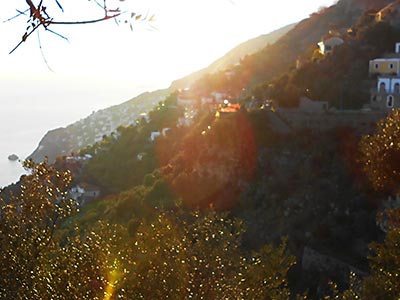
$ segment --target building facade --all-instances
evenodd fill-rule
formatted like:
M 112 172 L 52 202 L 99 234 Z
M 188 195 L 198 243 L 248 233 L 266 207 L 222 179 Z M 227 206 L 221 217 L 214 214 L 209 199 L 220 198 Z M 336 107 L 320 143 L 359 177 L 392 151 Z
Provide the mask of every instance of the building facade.
M 396 43 L 395 48 L 395 53 L 389 55 L 385 58 L 379 58 L 369 61 L 369 70 L 370 76 L 376 76 L 376 85 L 372 89 L 370 103 L 371 109 L 384 111 L 388 111 L 394 108 L 400 108 L 400 43 Z

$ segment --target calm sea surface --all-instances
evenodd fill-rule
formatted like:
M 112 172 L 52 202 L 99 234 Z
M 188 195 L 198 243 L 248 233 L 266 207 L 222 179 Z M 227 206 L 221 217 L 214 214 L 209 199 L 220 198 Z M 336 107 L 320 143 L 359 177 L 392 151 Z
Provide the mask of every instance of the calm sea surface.
M 39 142 L 48 130 L 60 127 L 64 127 L 89 115 L 96 110 L 124 102 L 136 94 L 134 90 L 126 91 L 119 90 L 121 89 L 96 91 L 78 90 L 67 89 L 63 91 L 54 92 L 53 96 L 41 90 L 35 91 L 32 89 L 28 91 L 14 90 L 15 92 L 0 95 L 0 187 L 6 186 L 17 181 L 24 172 L 21 162 L 8 160 L 9 154 L 17 154 L 22 161 L 35 150 Z M 0 93 L 5 90 L 1 88 Z

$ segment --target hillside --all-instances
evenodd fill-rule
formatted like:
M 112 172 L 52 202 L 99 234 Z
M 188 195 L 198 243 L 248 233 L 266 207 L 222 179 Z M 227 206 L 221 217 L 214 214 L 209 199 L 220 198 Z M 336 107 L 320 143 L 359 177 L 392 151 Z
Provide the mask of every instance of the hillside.
M 311 14 L 310 17 L 300 22 L 290 31 L 275 43 L 267 46 L 257 53 L 245 57 L 231 70 L 233 74 L 227 78 L 224 72 L 204 75 L 195 85 L 199 90 L 209 93 L 215 90 L 230 91 L 234 98 L 245 98 L 252 95 L 254 89 L 261 84 L 268 84 L 286 74 L 296 67 L 296 62 L 298 58 L 311 57 L 312 53 L 316 48 L 319 41 L 331 31 L 335 31 L 340 33 L 346 35 L 348 29 L 352 27 L 363 14 L 365 10 L 374 7 L 376 11 L 391 1 L 384 0 L 377 1 L 340 0 L 336 5 L 323 9 L 322 11 Z
M 228 67 L 239 62 L 242 57 L 257 52 L 265 46 L 274 42 L 289 31 L 294 25 L 292 24 L 269 33 L 250 40 L 241 44 L 233 49 L 221 58 L 214 62 L 207 68 L 196 72 L 181 79 L 174 81 L 168 89 L 161 90 L 145 93 L 121 104 L 105 109 L 96 112 L 82 120 L 76 122 L 64 128 L 60 128 L 50 131 L 43 137 L 38 146 L 29 157 L 35 161 L 40 163 L 46 156 L 52 163 L 58 155 L 67 155 L 89 145 L 99 141 L 105 136 L 109 135 L 113 132 L 120 126 L 128 126 L 134 124 L 141 114 L 149 112 L 153 107 L 168 96 L 173 91 L 177 89 L 182 89 L 190 85 L 205 74 L 213 73 L 219 70 L 223 70 Z
M 29 157 L 37 162 L 43 161 L 44 157 L 48 157 L 49 161 L 53 163 L 57 156 L 64 155 L 68 155 L 86 146 L 102 140 L 103 136 L 107 136 L 116 131 L 119 126 L 128 126 L 134 124 L 140 118 L 142 113 L 146 113 L 169 94 L 172 90 L 166 89 L 152 92 L 147 92 L 142 94 L 135 98 L 118 105 L 103 109 L 93 113 L 89 116 L 74 123 L 64 128 L 60 128 L 47 132 L 40 142 L 38 146 Z
M 383 121 L 369 129 L 370 134 L 363 136 L 355 127 L 339 125 L 328 129 L 316 128 L 276 131 L 271 115 L 278 111 L 266 98 L 276 100 L 279 105 L 293 106 L 301 91 L 333 104 L 338 95 L 346 95 L 347 106 L 357 106 L 365 94 L 364 85 L 368 79 L 368 59 L 391 51 L 400 31 L 389 22 L 376 21 L 374 13 L 386 5 L 386 1 L 343 1 L 309 17 L 272 45 L 241 60 L 232 77 L 224 71 L 209 74 L 195 82 L 190 89 L 172 92 L 148 112 L 148 117 L 117 128 L 115 132 L 82 149 L 73 157 L 60 157 L 54 165 L 33 165 L 33 173 L 23 177 L 20 197 L 17 186 L 3 202 L 4 192 L 0 192 L 0 205 L 3 201 L 1 223 L 4 255 L 0 258 L 5 274 L 17 274 L 21 282 L 45 283 L 33 291 L 76 295 L 59 299 L 102 298 L 106 287 L 115 292 L 112 297 L 135 299 L 316 299 L 399 299 L 400 237 L 400 202 L 398 196 L 400 175 L 400 112 L 395 110 Z M 315 43 L 333 27 L 344 30 L 343 43 L 326 56 L 317 55 Z M 2 280 L 19 291 L 13 276 L 3 276 Z M 290 66 L 298 56 L 306 59 L 303 64 L 294 68 Z M 210 91 L 222 91 L 229 95 L 218 100 Z M 154 98 L 150 94 L 144 94 L 143 101 Z M 345 79 L 352 84 L 341 90 Z M 225 103 L 229 96 L 238 103 Z M 322 118 L 333 112 L 324 111 Z M 38 280 L 31 274 L 41 274 Z
M 208 68 L 196 72 L 172 83 L 169 89 L 146 94 L 138 98 L 138 111 L 134 104 L 137 100 L 133 99 L 118 106 L 98 112 L 82 121 L 73 124 L 64 129 L 56 129 L 46 135 L 30 157 L 37 161 L 41 161 L 46 155 L 52 162 L 57 155 L 66 155 L 88 145 L 93 144 L 104 136 L 112 133 L 120 126 L 132 124 L 140 114 L 148 111 L 157 103 L 164 98 L 174 90 L 181 89 L 191 86 L 195 90 L 200 90 L 201 94 L 208 95 L 215 91 L 230 91 L 231 95 L 236 98 L 249 96 L 255 87 L 280 76 L 295 66 L 296 60 L 299 56 L 303 55 L 320 40 L 323 35 L 333 27 L 348 28 L 360 17 L 365 7 L 371 4 L 367 1 L 343 0 L 336 5 L 315 14 L 295 25 L 290 25 L 266 35 L 251 40 L 237 47 L 220 59 L 213 63 Z M 234 74 L 228 81 L 224 79 L 224 71 L 228 66 Z M 240 61 L 232 68 L 231 64 Z M 113 110 L 119 112 L 114 114 Z M 129 114 L 124 116 L 125 112 Z M 248 54 L 244 55 L 247 50 Z
M 106 197 L 86 206 L 78 221 L 85 225 L 101 218 L 135 227 L 139 219 L 151 219 L 153 210 L 160 209 L 170 211 L 212 210 L 228 212 L 229 218 L 242 220 L 247 228 L 242 244 L 245 250 L 254 251 L 268 244 L 277 244 L 286 235 L 289 252 L 297 257 L 298 265 L 292 269 L 290 287 L 294 292 L 308 291 L 309 299 L 322 299 L 328 292 L 328 280 L 333 279 L 342 289 L 348 285 L 348 275 L 351 270 L 361 277 L 369 273 L 368 247 L 371 242 L 383 240 L 384 232 L 377 226 L 376 217 L 386 196 L 373 190 L 360 163 L 359 134 L 349 128 L 337 128 L 324 132 L 303 131 L 281 134 L 274 131 L 267 111 L 263 109 L 242 110 L 219 118 L 211 111 L 197 107 L 199 113 L 190 127 L 175 126 L 182 113 L 178 108 L 177 97 L 173 95 L 153 110 L 150 122 L 124 129 L 117 139 L 112 138 L 83 150 L 81 154 L 90 153 L 93 157 L 78 178 L 96 184 L 105 192 Z M 267 52 L 282 49 L 282 43 L 295 44 L 294 38 L 305 38 L 298 44 L 301 49 L 307 49 L 309 41 L 318 37 L 322 30 L 315 25 L 337 20 L 357 31 L 349 43 L 325 60 L 310 61 L 301 68 L 284 71 L 276 82 L 286 77 L 290 84 L 298 85 L 327 80 L 337 90 L 336 82 L 345 74 L 353 76 L 354 88 L 361 92 L 359 84 L 369 75 L 366 69 L 370 56 L 381 55 L 390 50 L 394 38 L 398 36 L 396 29 L 384 24 L 377 23 L 360 6 L 352 7 L 342 6 L 344 1 L 304 21 L 275 44 L 252 56 L 255 60 Z M 169 127 L 168 134 L 153 141 L 149 140 L 151 131 Z M 206 95 L 208 86 L 201 79 L 193 86 Z M 262 78 L 253 78 L 259 73 L 248 73 L 249 82 L 255 83 Z M 349 11 L 349 21 L 340 15 Z M 245 59 L 237 68 L 244 68 Z M 325 94 L 330 90 L 325 85 Z
M 240 60 L 247 55 L 250 55 L 258 52 L 269 44 L 273 44 L 288 32 L 294 28 L 296 24 L 294 23 L 281 28 L 274 31 L 249 40 L 239 45 L 233 49 L 221 58 L 214 62 L 208 67 L 206 69 L 207 73 L 214 73 L 220 70 L 223 70 L 240 62 Z

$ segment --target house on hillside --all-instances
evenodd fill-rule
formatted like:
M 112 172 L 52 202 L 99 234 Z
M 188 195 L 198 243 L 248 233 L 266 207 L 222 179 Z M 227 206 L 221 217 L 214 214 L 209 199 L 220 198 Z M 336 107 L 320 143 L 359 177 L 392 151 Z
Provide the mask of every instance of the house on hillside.
M 331 53 L 335 47 L 336 47 L 344 43 L 344 40 L 341 38 L 337 36 L 330 36 L 332 37 L 325 38 L 317 44 L 319 48 L 319 52 L 323 55 L 327 55 Z
M 217 117 L 215 118 L 223 118 L 233 114 L 239 111 L 241 106 L 239 105 L 241 104 L 228 104 L 228 105 L 224 107 L 220 107 L 217 111 L 215 116 Z
M 164 138 L 167 134 L 167 132 L 171 129 L 169 128 L 164 128 L 160 131 L 155 131 L 151 132 L 149 139 L 149 141 L 153 142 L 159 137 L 162 135 Z
M 101 192 L 99 188 L 96 186 L 90 184 L 84 183 L 82 183 L 70 189 L 69 194 L 71 198 L 81 205 L 83 205 L 88 203 L 96 199 L 100 196 Z
M 372 109 L 379 110 L 390 110 L 394 108 L 400 108 L 400 43 L 395 43 L 395 53 L 387 56 L 388 57 L 374 59 L 369 62 L 369 73 L 373 76 L 377 76 L 375 83 L 376 84 L 371 93 L 370 105 Z
M 185 107 L 193 107 L 198 106 L 199 102 L 197 95 L 196 95 L 188 88 L 185 89 L 180 91 L 177 97 L 177 102 L 178 106 Z
M 214 92 L 212 93 L 211 94 L 212 99 L 213 97 L 214 102 L 218 104 L 222 104 L 226 99 L 230 98 L 228 94 L 223 92 Z
M 384 22 L 388 23 L 392 26 L 396 27 L 400 27 L 400 5 L 399 1 L 394 1 L 385 7 L 375 14 L 375 21 L 378 22 Z

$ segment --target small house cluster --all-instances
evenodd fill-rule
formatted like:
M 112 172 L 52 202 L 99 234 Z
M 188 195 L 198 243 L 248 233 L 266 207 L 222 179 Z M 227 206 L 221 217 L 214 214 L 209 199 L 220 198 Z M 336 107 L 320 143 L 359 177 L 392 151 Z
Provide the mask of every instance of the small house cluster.
M 329 107 L 327 102 L 323 101 L 315 101 L 302 96 L 299 102 L 299 106 L 295 108 L 268 107 L 272 127 L 277 131 L 283 133 L 295 130 L 308 129 L 316 131 L 323 131 L 333 129 L 339 127 L 346 127 L 353 128 L 361 134 L 370 133 L 374 131 L 376 122 L 384 118 L 388 112 L 395 108 L 400 108 L 400 43 L 396 43 L 394 53 L 389 54 L 384 57 L 374 59 L 369 62 L 369 76 L 373 78 L 374 86 L 371 90 L 369 103 L 365 104 L 363 108 L 359 110 L 339 110 Z M 335 38 L 326 40 L 319 43 L 320 51 L 326 55 L 336 47 L 342 43 Z

